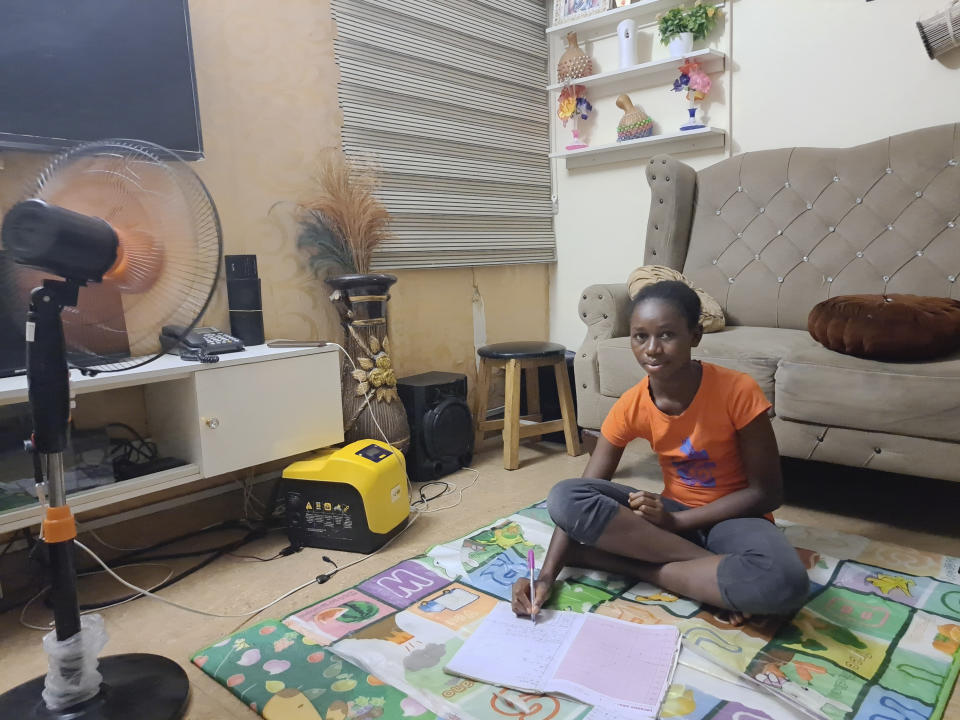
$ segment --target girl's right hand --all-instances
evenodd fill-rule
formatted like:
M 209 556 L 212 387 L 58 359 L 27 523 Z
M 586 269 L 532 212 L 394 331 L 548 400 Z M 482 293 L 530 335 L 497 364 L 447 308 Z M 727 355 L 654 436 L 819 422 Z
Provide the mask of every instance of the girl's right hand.
M 530 596 L 530 580 L 526 576 L 516 580 L 512 587 L 512 610 L 519 616 L 529 616 L 540 611 L 550 596 L 552 589 L 552 583 L 545 580 L 536 580 L 534 584 L 534 599 L 535 605 L 531 609 Z

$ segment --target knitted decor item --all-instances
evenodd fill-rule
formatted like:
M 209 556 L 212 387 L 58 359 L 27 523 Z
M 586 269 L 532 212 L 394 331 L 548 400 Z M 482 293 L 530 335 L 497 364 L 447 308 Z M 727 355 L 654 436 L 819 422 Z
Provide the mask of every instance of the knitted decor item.
M 559 81 L 581 78 L 591 74 L 593 70 L 592 61 L 578 45 L 576 32 L 569 32 L 567 36 L 568 47 L 558 62 L 557 71 Z
M 886 295 L 864 294 L 833 297 L 814 306 L 808 317 L 808 329 L 812 337 L 830 350 L 859 357 L 885 361 L 910 361 L 931 360 L 949 355 L 960 349 L 960 301 L 950 298 L 895 294 Z
M 632 299 L 647 285 L 666 280 L 678 280 L 692 288 L 697 294 L 701 302 L 701 312 L 700 321 L 705 333 L 717 332 L 725 329 L 725 315 L 719 303 L 703 290 L 694 286 L 682 273 L 669 267 L 656 265 L 645 265 L 634 270 L 630 275 L 627 281 L 628 296 Z
M 625 111 L 617 127 L 617 142 L 622 142 L 647 137 L 653 134 L 653 123 L 651 118 L 639 108 L 634 105 L 628 95 L 622 94 L 616 99 L 616 106 Z

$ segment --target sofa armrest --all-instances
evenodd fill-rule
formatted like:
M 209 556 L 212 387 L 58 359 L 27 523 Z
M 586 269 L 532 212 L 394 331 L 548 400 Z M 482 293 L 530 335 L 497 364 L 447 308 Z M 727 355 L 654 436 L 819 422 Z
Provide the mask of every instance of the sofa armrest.
M 644 264 L 666 266 L 682 272 L 685 261 L 689 243 L 697 178 L 696 170 L 669 155 L 658 155 L 650 160 L 646 168 L 646 177 L 651 190 L 651 201 L 644 252 Z
M 581 293 L 578 310 L 579 317 L 587 327 L 586 335 L 575 357 L 574 364 L 578 414 L 578 423 L 581 427 L 595 429 L 599 428 L 611 404 L 610 399 L 604 399 L 600 392 L 598 356 L 598 345 L 601 341 L 616 337 L 623 337 L 629 334 L 629 321 L 632 304 L 627 291 L 627 284 L 599 284 L 590 286 Z

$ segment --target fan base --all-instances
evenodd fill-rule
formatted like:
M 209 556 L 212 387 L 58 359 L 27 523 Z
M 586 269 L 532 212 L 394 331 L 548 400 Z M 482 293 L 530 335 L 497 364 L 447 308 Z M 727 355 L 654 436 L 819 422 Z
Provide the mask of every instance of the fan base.
M 182 717 L 186 710 L 189 693 L 189 682 L 183 669 L 176 662 L 161 656 L 137 653 L 108 656 L 100 659 L 99 667 L 103 680 L 99 694 L 92 699 L 71 707 L 53 711 L 47 708 L 41 696 L 45 675 L 37 677 L 0 695 L 0 718 L 59 720 L 172 720 Z

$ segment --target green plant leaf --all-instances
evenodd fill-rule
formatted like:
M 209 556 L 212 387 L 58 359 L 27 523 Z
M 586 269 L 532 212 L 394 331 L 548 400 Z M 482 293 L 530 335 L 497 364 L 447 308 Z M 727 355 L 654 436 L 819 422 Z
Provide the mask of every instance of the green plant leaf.
M 658 27 L 661 41 L 665 46 L 673 38 L 684 32 L 690 32 L 695 40 L 702 40 L 711 32 L 721 16 L 721 12 L 711 4 L 702 4 L 696 3 L 690 9 L 682 6 L 672 8 L 661 15 L 658 21 Z

